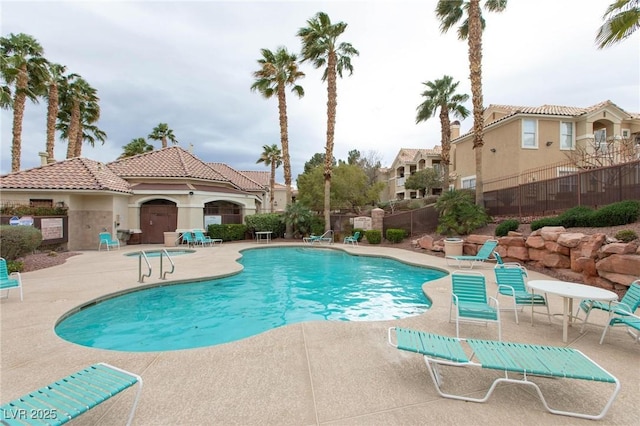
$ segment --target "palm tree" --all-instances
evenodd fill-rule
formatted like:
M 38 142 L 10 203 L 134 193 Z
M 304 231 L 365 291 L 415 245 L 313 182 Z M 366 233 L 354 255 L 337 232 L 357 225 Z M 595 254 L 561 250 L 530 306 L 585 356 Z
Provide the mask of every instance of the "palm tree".
M 90 85 L 87 81 L 77 74 L 70 74 L 60 83 L 59 87 L 60 91 L 59 95 L 61 108 L 58 114 L 58 123 L 57 127 L 61 132 L 61 138 L 68 140 L 66 159 L 81 156 L 82 144 L 86 138 L 93 146 L 96 138 L 104 142 L 106 134 L 92 125 L 97 122 L 100 116 L 99 99 L 97 96 L 97 90 Z M 96 137 L 94 138 L 89 135 L 85 137 L 85 127 L 89 127 Z
M 123 153 L 117 159 L 121 159 L 153 151 L 154 150 L 154 146 L 150 144 L 143 138 L 137 138 L 130 140 L 132 141 L 123 147 Z
M 446 189 L 449 185 L 449 174 L 451 139 L 451 133 L 449 115 L 451 111 L 456 116 L 463 119 L 467 117 L 470 113 L 468 109 L 461 104 L 468 101 L 470 95 L 464 94 L 456 94 L 455 92 L 460 82 L 453 83 L 453 77 L 446 75 L 441 79 L 422 83 L 428 88 L 421 95 L 426 98 L 417 108 L 416 124 L 425 121 L 434 116 L 439 107 L 439 115 L 441 126 L 441 142 L 442 152 L 441 156 L 443 164 L 443 183 Z
M 280 148 L 275 144 L 270 145 L 263 145 L 263 151 L 260 157 L 255 163 L 263 163 L 267 166 L 271 166 L 270 183 L 270 211 L 273 212 L 274 210 L 274 198 L 275 176 L 276 168 L 282 165 L 282 154 Z
M 350 76 L 353 72 L 353 68 L 351 64 L 351 57 L 360 53 L 349 43 L 344 42 L 338 43 L 338 37 L 347 29 L 347 24 L 342 22 L 332 24 L 328 14 L 319 11 L 315 16 L 307 21 L 307 27 L 300 28 L 297 34 L 302 40 L 302 62 L 310 61 L 315 68 L 325 67 L 321 81 L 327 81 L 328 100 L 327 105 L 327 124 L 324 173 L 324 209 L 325 231 L 331 230 L 330 215 L 330 194 L 332 166 L 337 100 L 337 75 L 342 78 L 344 70 L 348 71 Z
M 44 50 L 37 40 L 31 36 L 23 33 L 15 34 L 11 33 L 7 37 L 0 37 L 0 51 L 2 58 L 0 73 L 7 85 L 2 88 L 3 95 L 2 104 L 4 108 L 13 107 L 13 118 L 12 159 L 11 166 L 12 172 L 20 171 L 21 144 L 22 126 L 26 101 L 27 97 L 34 102 L 38 102 L 38 96 L 42 95 L 43 82 L 46 77 L 46 60 L 43 56 Z M 6 96 L 10 91 L 11 87 L 15 88 L 11 102 L 7 102 Z
M 47 129 L 46 152 L 49 159 L 54 159 L 54 154 L 55 140 L 56 122 L 59 110 L 59 84 L 64 80 L 64 73 L 66 69 L 63 65 L 51 63 L 48 68 L 48 79 L 46 83 L 48 87 L 47 94 L 48 101 L 47 116 Z
M 467 18 L 458 29 L 458 39 L 468 39 L 468 49 L 474 123 L 473 128 L 474 137 L 473 146 L 475 153 L 476 175 L 476 204 L 484 207 L 482 168 L 482 154 L 484 125 L 483 116 L 484 109 L 483 104 L 482 81 L 482 32 L 485 25 L 480 8 L 480 0 L 438 0 L 436 8 L 436 14 L 440 21 L 440 28 L 442 32 L 446 32 L 453 26 L 459 22 L 466 12 Z M 490 11 L 502 12 L 506 7 L 508 0 L 485 0 L 484 7 Z
M 179 143 L 174 135 L 173 130 L 168 127 L 168 124 L 164 123 L 159 123 L 152 131 L 148 136 L 149 139 L 156 140 L 161 140 L 162 144 L 162 148 L 167 148 L 167 140 L 170 140 L 174 145 Z
M 603 17 L 604 21 L 603 25 L 599 28 L 596 38 L 596 42 L 599 49 L 611 46 L 627 38 L 640 27 L 640 0 L 615 0 L 607 9 Z
M 286 204 L 288 205 L 292 202 L 291 179 L 291 168 L 288 137 L 288 129 L 286 95 L 286 85 L 292 86 L 291 91 L 301 98 L 304 94 L 304 89 L 295 83 L 298 79 L 303 78 L 305 74 L 298 70 L 297 58 L 295 54 L 289 53 L 285 47 L 278 47 L 275 53 L 267 49 L 261 49 L 262 57 L 257 61 L 261 68 L 253 73 L 256 80 L 251 87 L 251 91 L 257 91 L 266 98 L 270 98 L 277 93 L 282 153 L 284 168 L 284 177 L 286 189 Z M 285 237 L 290 238 L 292 231 L 291 223 L 287 223 L 287 228 L 285 232 Z

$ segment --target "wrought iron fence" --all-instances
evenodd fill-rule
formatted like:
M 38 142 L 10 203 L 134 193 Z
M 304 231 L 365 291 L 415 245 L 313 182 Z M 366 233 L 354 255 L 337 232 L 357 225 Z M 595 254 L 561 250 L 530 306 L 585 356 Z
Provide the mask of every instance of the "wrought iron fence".
M 384 216 L 383 223 L 383 237 L 386 233 L 386 229 L 404 229 L 409 236 L 435 232 L 438 222 L 438 213 L 433 206 L 427 206 L 425 207 Z

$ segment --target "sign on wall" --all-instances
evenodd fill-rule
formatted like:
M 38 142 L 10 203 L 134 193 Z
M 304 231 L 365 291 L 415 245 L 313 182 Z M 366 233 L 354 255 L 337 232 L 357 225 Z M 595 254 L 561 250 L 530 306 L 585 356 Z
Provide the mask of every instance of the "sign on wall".
M 42 218 L 41 221 L 41 229 L 43 240 L 59 239 L 63 238 L 63 218 Z
M 204 218 L 204 225 L 206 229 L 209 225 L 216 224 L 222 224 L 222 216 L 218 215 L 205 215 Z
M 355 217 L 353 220 L 353 227 L 356 229 L 361 229 L 365 231 L 371 230 L 372 228 L 372 219 L 369 217 L 363 216 L 359 216 L 361 217 Z

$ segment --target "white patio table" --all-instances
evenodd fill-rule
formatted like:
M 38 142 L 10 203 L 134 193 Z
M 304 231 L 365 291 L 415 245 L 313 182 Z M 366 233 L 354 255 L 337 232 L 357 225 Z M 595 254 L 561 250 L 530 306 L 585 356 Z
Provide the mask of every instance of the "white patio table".
M 543 292 L 549 294 L 554 294 L 563 297 L 563 342 L 567 342 L 568 338 L 568 328 L 574 318 L 573 311 L 573 299 L 587 299 L 603 301 L 618 301 L 617 294 L 611 291 L 602 288 L 576 283 L 552 280 L 532 280 L 527 282 L 527 287 L 534 291 Z

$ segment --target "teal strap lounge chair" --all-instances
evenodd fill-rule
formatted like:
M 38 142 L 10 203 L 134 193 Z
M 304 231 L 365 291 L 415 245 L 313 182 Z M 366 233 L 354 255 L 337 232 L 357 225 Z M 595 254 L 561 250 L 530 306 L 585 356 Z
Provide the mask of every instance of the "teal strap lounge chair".
M 580 303 L 580 307 L 586 314 L 581 330 L 583 332 L 590 314 L 593 309 L 599 309 L 608 312 L 613 311 L 623 317 L 627 313 L 634 313 L 640 306 L 640 278 L 632 283 L 623 297 L 619 302 L 606 302 L 590 300 L 584 300 Z
M 534 306 L 542 306 L 546 307 L 549 323 L 551 323 L 551 317 L 547 301 L 544 296 L 528 292 L 526 285 L 527 272 L 525 268 L 519 265 L 510 263 L 506 264 L 502 263 L 495 266 L 494 270 L 496 281 L 498 287 L 496 295 L 496 299 L 500 295 L 511 298 L 512 308 L 502 308 L 502 310 L 514 310 L 516 323 L 519 324 L 518 315 L 518 305 L 524 310 L 524 306 L 531 306 L 531 324 L 533 325 Z
M 5 298 L 9 298 L 9 291 L 12 289 L 18 289 L 20 292 L 20 300 L 23 301 L 23 294 L 21 276 L 19 272 L 8 273 L 7 261 L 3 258 L 0 258 L 0 290 L 7 292 Z
M 209 245 L 213 245 L 216 243 L 222 243 L 222 239 L 213 239 L 209 237 L 204 234 L 204 231 L 200 230 L 193 230 L 194 237 L 196 245 L 197 244 L 201 244 L 202 246 Z
M 194 235 L 191 231 L 186 231 L 184 233 L 183 231 L 181 238 L 182 240 L 182 244 L 186 244 L 190 247 L 195 246 L 196 243 Z
M 610 311 L 610 319 L 604 329 L 600 341 L 601 345 L 609 328 L 615 326 L 627 326 L 627 332 L 640 344 L 640 317 L 629 312 L 624 311 L 618 308 L 619 309 Z
M 452 286 L 452 295 L 450 307 L 449 320 L 451 323 L 453 311 L 455 310 L 456 336 L 459 337 L 459 322 L 481 322 L 485 324 L 492 322 L 497 323 L 498 329 L 498 337 L 501 341 L 501 335 L 500 312 L 498 300 L 496 298 L 487 296 L 485 277 L 481 273 L 473 271 L 455 271 L 451 274 Z
M 333 244 L 334 240 L 334 235 L 333 230 L 328 230 L 323 234 L 319 236 L 313 235 L 308 236 L 310 237 L 305 237 L 303 238 L 303 242 L 311 244 L 317 243 L 321 244 L 324 243 L 329 244 Z
M 108 252 L 111 248 L 116 248 L 116 249 L 120 248 L 120 243 L 118 239 L 113 239 L 111 234 L 108 232 L 103 232 L 99 234 L 100 241 L 99 244 L 99 252 L 104 244 Z
M 449 266 L 456 266 L 460 268 L 464 267 L 468 261 L 468 266 L 471 270 L 476 263 L 481 263 L 491 259 L 495 249 L 498 244 L 498 240 L 487 240 L 478 251 L 476 255 L 464 255 L 446 256 L 446 261 Z M 455 265 L 451 265 L 450 261 L 455 263 Z
M 138 383 L 138 390 L 128 419 L 127 426 L 132 422 L 142 389 L 142 378 L 137 375 L 104 363 L 100 363 L 88 367 L 35 391 L 0 406 L 0 413 L 3 425 L 62 425 L 79 416 L 92 408 L 134 385 Z M 116 423 L 115 419 L 105 423 Z
M 402 328 L 392 327 L 388 330 L 388 340 L 390 345 L 399 349 L 423 355 L 427 368 L 439 395 L 446 398 L 482 403 L 487 401 L 499 383 L 508 383 L 526 385 L 535 389 L 546 410 L 553 414 L 596 420 L 604 417 L 619 393 L 620 385 L 619 380 L 581 352 L 571 348 L 486 340 L 462 339 Z M 572 379 L 605 383 L 614 385 L 614 390 L 601 411 L 595 414 L 558 410 L 549 406 L 539 386 L 533 381 L 538 377 L 550 377 L 562 379 Z M 471 367 L 496 370 L 502 372 L 501 376 L 494 380 L 484 397 L 479 398 L 444 392 L 441 387 L 442 377 L 440 366 Z
M 356 231 L 352 236 L 349 236 L 345 237 L 343 243 L 346 244 L 358 245 L 358 241 L 360 237 L 360 231 Z

